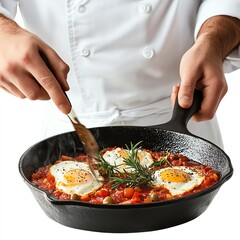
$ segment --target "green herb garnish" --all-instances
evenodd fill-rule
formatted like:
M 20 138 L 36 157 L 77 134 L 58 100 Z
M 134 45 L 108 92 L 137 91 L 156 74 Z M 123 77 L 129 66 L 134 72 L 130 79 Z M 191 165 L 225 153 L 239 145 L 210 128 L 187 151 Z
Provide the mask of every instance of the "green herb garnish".
M 97 170 L 102 171 L 103 175 L 108 175 L 108 177 L 114 176 L 115 175 L 114 170 L 116 170 L 117 166 L 113 166 L 108 163 L 100 154 L 98 159 L 97 159 L 99 163 L 94 165 L 99 169 Z
M 140 149 L 139 144 L 142 142 L 140 142 L 135 145 L 134 146 L 131 142 L 130 147 L 126 146 L 129 154 L 129 157 L 124 157 L 124 162 L 125 168 L 123 169 L 123 173 L 118 170 L 118 166 L 113 166 L 111 165 L 102 158 L 104 157 L 100 157 L 99 162 L 98 169 L 101 170 L 101 169 L 108 175 L 111 185 L 112 183 L 112 188 L 116 188 L 123 184 L 129 187 L 145 186 L 155 179 L 154 178 L 153 173 L 149 167 L 140 165 L 140 161 L 138 155 L 138 150 Z
M 172 166 L 171 164 L 168 160 L 168 156 L 171 154 L 168 152 L 166 152 L 165 155 L 161 156 L 158 160 L 153 163 L 152 166 L 156 168 L 157 167 L 164 165 L 166 162 L 171 168 Z

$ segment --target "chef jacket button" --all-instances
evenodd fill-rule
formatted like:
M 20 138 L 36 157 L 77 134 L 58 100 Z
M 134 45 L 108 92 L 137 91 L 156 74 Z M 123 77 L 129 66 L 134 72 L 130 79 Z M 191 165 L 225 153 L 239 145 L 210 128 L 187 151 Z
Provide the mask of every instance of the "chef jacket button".
M 145 1 L 143 1 L 139 3 L 138 8 L 139 6 L 139 11 L 142 13 L 150 13 L 152 9 L 152 8 L 151 4 Z
M 80 4 L 77 9 L 79 13 L 84 13 L 86 10 L 86 6 L 82 4 Z
M 151 59 L 154 55 L 154 50 L 148 47 L 146 47 L 144 48 L 142 53 L 143 53 L 144 58 L 149 59 Z
M 88 57 L 90 54 L 90 50 L 88 49 L 82 49 L 81 52 L 81 56 L 86 57 Z

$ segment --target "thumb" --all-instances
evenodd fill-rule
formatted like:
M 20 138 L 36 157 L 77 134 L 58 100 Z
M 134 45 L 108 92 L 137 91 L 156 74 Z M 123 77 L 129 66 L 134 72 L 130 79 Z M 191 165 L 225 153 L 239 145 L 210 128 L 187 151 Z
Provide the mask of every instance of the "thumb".
M 179 105 L 183 108 L 187 108 L 191 107 L 193 100 L 194 91 L 196 86 L 196 81 L 192 80 L 194 79 L 187 78 L 183 78 L 180 85 L 179 89 L 178 98 Z

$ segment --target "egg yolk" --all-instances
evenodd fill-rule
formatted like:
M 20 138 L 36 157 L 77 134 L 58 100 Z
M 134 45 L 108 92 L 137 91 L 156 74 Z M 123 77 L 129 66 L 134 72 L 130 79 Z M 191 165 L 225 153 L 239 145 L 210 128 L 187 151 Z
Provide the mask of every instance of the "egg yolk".
M 160 174 L 163 181 L 170 182 L 188 182 L 191 178 L 188 173 L 185 172 L 181 170 L 177 169 L 168 169 L 164 171 Z
M 122 148 L 119 152 L 120 156 L 123 158 L 129 158 L 130 156 L 130 154 L 126 151 L 123 149 Z M 143 159 L 143 154 L 141 153 L 137 153 L 137 155 L 139 159 L 140 163 Z
M 123 158 L 129 158 L 129 153 L 126 151 L 122 149 L 119 151 L 120 156 Z
M 61 183 L 61 185 L 66 186 L 74 186 L 84 184 L 86 182 L 87 182 L 92 179 L 92 177 L 91 173 L 82 169 L 74 169 L 69 171 L 64 174 L 64 177 L 66 181 L 66 183 Z
M 137 155 L 139 159 L 140 163 L 143 159 L 143 155 L 140 153 L 137 154 Z

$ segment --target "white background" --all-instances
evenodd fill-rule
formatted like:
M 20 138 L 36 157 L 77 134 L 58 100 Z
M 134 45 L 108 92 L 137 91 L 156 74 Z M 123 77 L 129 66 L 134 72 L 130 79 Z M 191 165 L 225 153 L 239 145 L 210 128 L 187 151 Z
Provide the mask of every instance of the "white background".
M 0 239 L 14 239 L 15 235 L 19 239 L 31 240 L 53 239 L 83 239 L 90 238 L 110 240 L 115 239 L 121 239 L 127 237 L 136 239 L 140 237 L 146 239 L 183 239 L 187 240 L 214 239 L 222 239 L 239 234 L 239 219 L 240 209 L 239 198 L 240 168 L 239 163 L 240 159 L 239 148 L 240 128 L 239 123 L 240 107 L 239 109 L 240 99 L 240 70 L 226 76 L 228 81 L 229 89 L 228 93 L 221 103 L 217 113 L 225 146 L 225 152 L 230 156 L 234 169 L 234 176 L 220 188 L 220 190 L 207 210 L 197 218 L 187 223 L 174 227 L 162 230 L 140 233 L 120 234 L 100 233 L 74 229 L 63 226 L 48 218 L 36 202 L 32 194 L 21 178 L 18 169 L 18 161 L 23 152 L 29 147 L 41 139 L 41 123 L 43 119 L 43 112 L 46 106 L 46 102 L 37 101 L 21 100 L 0 91 L 0 201 Z M 148 221 L 148 219 L 143 219 L 143 221 Z

